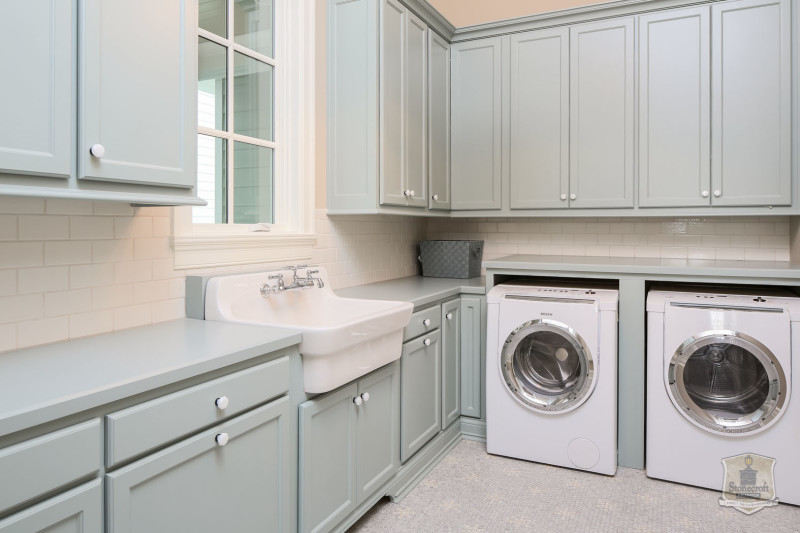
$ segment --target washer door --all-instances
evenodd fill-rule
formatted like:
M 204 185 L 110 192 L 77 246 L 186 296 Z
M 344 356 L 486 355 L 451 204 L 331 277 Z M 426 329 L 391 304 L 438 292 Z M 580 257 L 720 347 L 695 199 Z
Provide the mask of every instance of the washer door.
M 571 327 L 556 321 L 544 319 L 526 322 L 515 329 L 506 339 L 500 358 L 500 370 L 507 388 L 519 401 L 536 410 L 549 413 L 568 412 L 586 401 L 594 388 L 595 363 L 589 350 L 582 338 Z
M 667 384 L 673 404 L 688 420 L 702 428 L 718 434 L 747 434 L 763 430 L 775 422 L 782 413 L 787 394 L 785 373 L 772 352 L 757 340 L 742 333 L 733 331 L 708 331 L 687 339 L 673 355 L 669 364 L 667 375 Z

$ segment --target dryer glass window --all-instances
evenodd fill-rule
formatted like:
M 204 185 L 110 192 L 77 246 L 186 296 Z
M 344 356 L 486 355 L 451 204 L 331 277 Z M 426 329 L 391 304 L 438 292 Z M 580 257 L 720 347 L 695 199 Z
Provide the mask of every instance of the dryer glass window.
M 507 387 L 514 396 L 525 404 L 538 410 L 550 412 L 563 412 L 576 407 L 588 398 L 593 381 L 594 371 L 594 362 L 586 345 L 576 332 L 564 324 L 547 320 L 537 320 L 523 324 L 510 334 L 506 341 L 501 359 L 501 370 Z
M 769 350 L 756 340 L 737 332 L 708 332 L 687 340 L 675 354 L 670 364 L 668 379 L 673 401 L 682 414 L 694 422 L 713 431 L 725 433 L 743 433 L 760 429 L 775 420 L 780 413 L 785 399 L 786 389 L 785 376 L 774 356 Z

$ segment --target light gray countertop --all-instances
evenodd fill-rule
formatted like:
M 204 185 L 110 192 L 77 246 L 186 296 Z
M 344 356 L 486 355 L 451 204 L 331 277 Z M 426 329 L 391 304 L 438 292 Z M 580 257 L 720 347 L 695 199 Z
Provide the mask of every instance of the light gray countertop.
M 477 277 L 468 279 L 438 278 L 413 276 L 342 289 L 335 291 L 341 297 L 387 300 L 411 302 L 417 308 L 436 301 L 460 294 L 485 294 L 485 277 Z
M 739 261 L 645 258 L 601 257 L 522 255 L 507 256 L 484 261 L 483 265 L 485 269 L 542 270 L 562 270 L 572 272 L 654 275 L 658 276 L 733 277 L 776 279 L 800 279 L 800 264 L 788 262 L 770 261 Z
M 166 385 L 171 384 L 297 344 L 301 341 L 301 334 L 268 327 L 186 319 L 172 321 L 0 354 L 0 436 L 8 434 Z

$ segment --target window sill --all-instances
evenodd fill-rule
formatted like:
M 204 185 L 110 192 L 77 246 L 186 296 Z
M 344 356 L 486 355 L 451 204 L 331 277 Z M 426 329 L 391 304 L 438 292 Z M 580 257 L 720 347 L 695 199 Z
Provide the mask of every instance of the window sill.
M 311 260 L 313 247 L 317 239 L 317 234 L 267 233 L 257 233 L 255 234 L 236 234 L 177 235 L 173 237 L 176 270 L 232 266 L 262 263 L 281 262 L 290 263 L 307 262 Z

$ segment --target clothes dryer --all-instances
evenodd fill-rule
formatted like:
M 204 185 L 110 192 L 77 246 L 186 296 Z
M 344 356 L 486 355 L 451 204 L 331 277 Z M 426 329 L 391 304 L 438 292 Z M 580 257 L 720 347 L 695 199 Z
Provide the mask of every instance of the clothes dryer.
M 487 354 L 486 387 L 487 449 L 489 453 L 611 475 L 617 471 L 617 316 L 618 295 L 617 290 L 519 282 L 496 285 L 487 296 Z
M 724 459 L 745 454 L 757 454 L 774 459 L 774 489 L 779 500 L 800 505 L 800 407 L 792 396 L 792 368 L 800 368 L 800 299 L 788 293 L 769 292 L 746 294 L 716 289 L 695 289 L 691 292 L 651 290 L 647 298 L 647 369 L 646 472 L 651 477 L 720 490 L 724 481 Z

